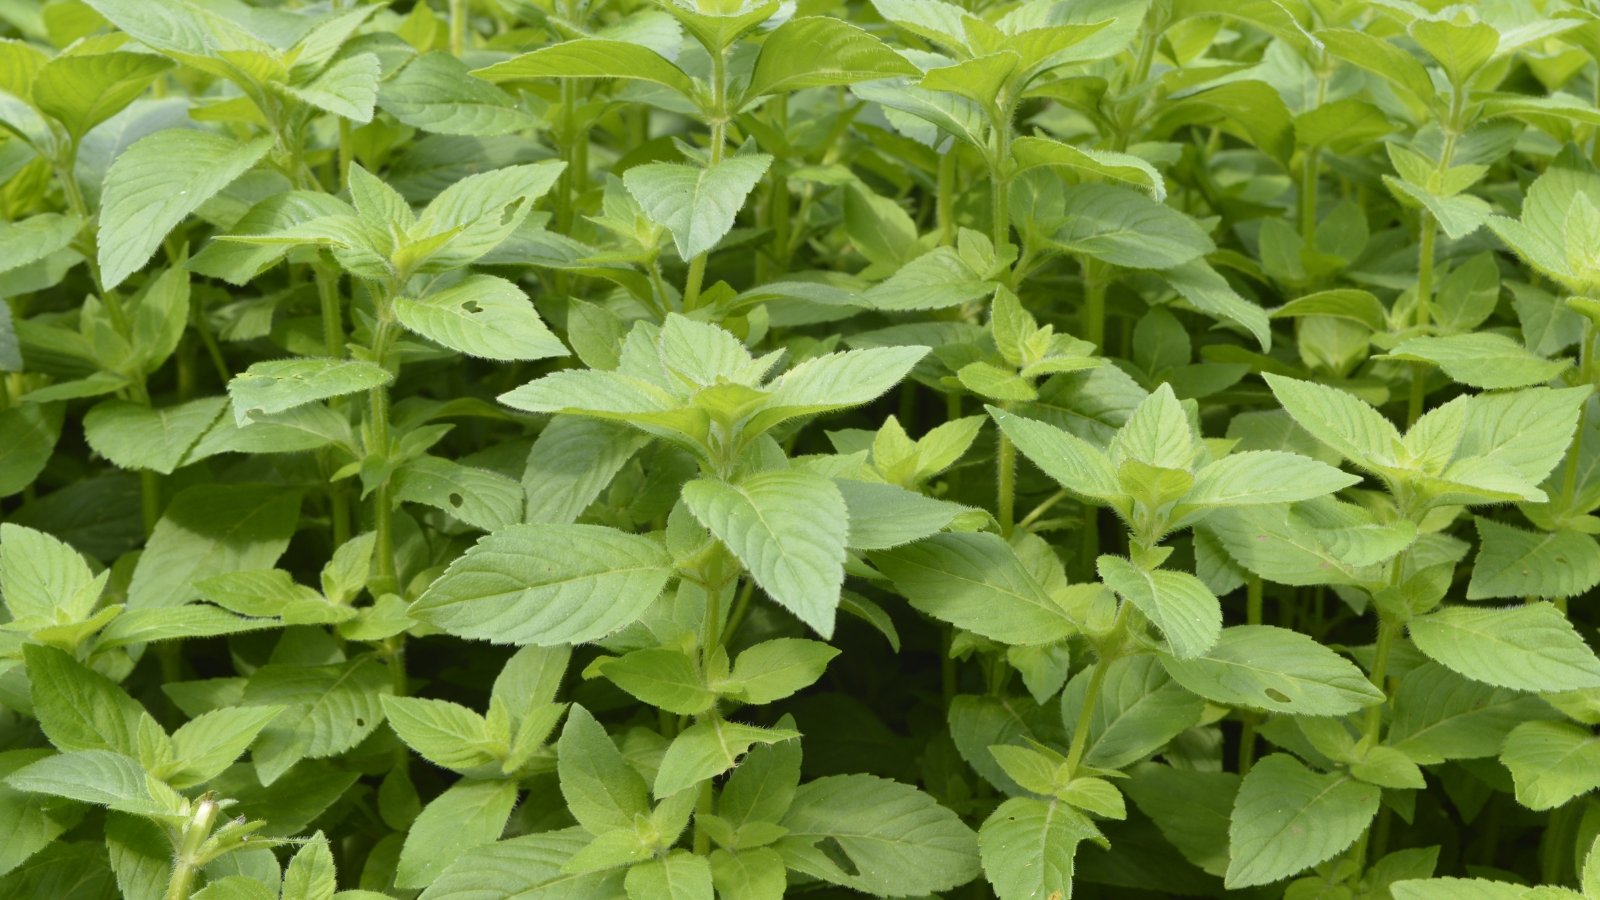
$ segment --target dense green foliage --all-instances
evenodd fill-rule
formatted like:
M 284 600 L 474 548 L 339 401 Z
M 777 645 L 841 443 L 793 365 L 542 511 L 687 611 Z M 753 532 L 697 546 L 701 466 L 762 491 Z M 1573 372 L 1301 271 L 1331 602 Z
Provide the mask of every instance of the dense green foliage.
M 534 900 L 768 900 L 788 896 L 986 897 L 1600 898 L 1600 661 L 1591 648 L 1600 571 L 1600 363 L 1600 15 L 1576 0 L 797 0 L 9 0 L 0 14 L 0 897 L 66 900 Z

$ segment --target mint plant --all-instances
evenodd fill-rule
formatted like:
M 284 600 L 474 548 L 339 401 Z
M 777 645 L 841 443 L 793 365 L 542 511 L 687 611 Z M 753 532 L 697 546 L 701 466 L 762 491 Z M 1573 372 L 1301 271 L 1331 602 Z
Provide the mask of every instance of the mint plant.
M 1584 4 L 1160 0 L 612 0 L 328 0 L 27 0 L 0 9 L 0 896 L 152 900 L 461 900 L 503 897 L 766 900 L 789 896 L 1524 898 L 1600 896 L 1594 589 L 1600 585 L 1600 405 L 1594 344 L 1600 315 L 1600 32 Z

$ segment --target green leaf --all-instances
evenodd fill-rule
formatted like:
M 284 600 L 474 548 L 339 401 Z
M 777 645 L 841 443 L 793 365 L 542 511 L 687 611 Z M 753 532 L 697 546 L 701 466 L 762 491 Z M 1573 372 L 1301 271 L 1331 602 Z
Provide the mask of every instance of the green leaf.
M 415 59 L 380 86 L 377 103 L 402 123 L 435 134 L 483 136 L 509 134 L 534 128 L 538 120 L 521 108 L 508 93 L 469 77 L 467 66 L 448 53 L 433 51 Z
M 497 762 L 487 724 L 481 715 L 456 703 L 442 700 L 384 695 L 380 698 L 387 721 L 397 736 L 416 753 L 428 761 L 444 768 L 462 772 Z
M 948 527 L 956 518 L 973 511 L 964 506 L 927 497 L 894 485 L 842 479 L 835 479 L 836 484 L 844 498 L 849 518 L 847 547 L 860 550 L 882 550 L 923 539 Z
M 0 272 L 8 272 L 40 261 L 67 248 L 82 226 L 82 222 L 75 217 L 52 213 L 44 213 L 0 225 Z M 6 371 L 19 371 L 23 366 L 19 356 L 4 366 Z M 9 323 L 9 306 L 4 314 Z
M 519 482 L 505 475 L 433 456 L 421 456 L 404 462 L 394 473 L 393 496 L 397 501 L 422 503 L 440 510 L 468 525 L 486 531 L 493 531 L 517 523 L 522 517 L 525 494 Z
M 714 885 L 720 896 L 741 898 L 741 900 L 782 900 L 788 883 L 782 857 L 770 848 L 761 847 L 733 852 L 720 849 L 714 850 L 710 857 Z
M 484 537 L 457 560 L 409 607 L 411 616 L 458 636 L 495 642 L 547 646 L 596 640 L 632 622 L 659 596 L 671 573 L 671 562 L 664 549 L 652 540 L 596 525 L 514 525 Z
M 384 386 L 394 380 L 391 373 L 375 363 L 355 359 L 295 358 L 257 362 L 231 380 L 227 386 L 236 422 L 241 426 L 249 424 L 252 419 L 286 411 L 312 402 Z
M 1173 679 L 1189 690 L 1216 703 L 1297 715 L 1320 716 L 1345 715 L 1385 699 L 1355 665 L 1302 634 L 1273 626 L 1247 625 L 1225 628 L 1216 647 L 1203 657 L 1185 660 L 1162 655 L 1161 662 Z
M 1160 274 L 1186 302 L 1204 314 L 1223 321 L 1236 323 L 1256 339 L 1263 351 L 1270 350 L 1272 345 L 1270 322 L 1266 311 L 1238 294 L 1223 276 L 1218 273 L 1202 259 L 1196 259 L 1165 270 Z
M 630 767 L 598 721 L 583 706 L 573 705 L 557 744 L 560 787 L 570 813 L 591 835 L 598 835 L 621 829 L 633 830 L 635 815 L 648 815 L 650 808 L 647 786 L 642 776 Z
M 1090 820 L 1061 801 L 1026 798 L 1012 798 L 1003 802 L 984 822 L 979 831 L 979 845 L 984 873 L 1000 900 L 1027 900 L 1044 897 L 1071 897 L 1075 855 L 1078 843 L 1100 838 L 1100 833 Z
M 514 781 L 481 781 L 463 780 L 450 787 L 424 807 L 411 827 L 401 850 L 395 876 L 396 886 L 408 889 L 424 888 L 436 881 L 451 862 L 473 849 L 497 840 L 504 830 L 518 796 L 518 788 Z
M 1395 466 L 1394 452 L 1401 444 L 1401 437 L 1395 426 L 1374 409 L 1348 393 L 1331 387 L 1284 377 L 1269 373 L 1264 376 L 1278 401 L 1300 426 L 1322 443 L 1363 468 L 1380 469 Z
M 210 882 L 190 896 L 195 900 L 273 900 L 275 891 L 256 879 L 241 875 L 229 875 Z
M 1398 881 L 1389 886 L 1395 900 L 1528 900 L 1531 889 L 1521 884 L 1483 879 L 1448 877 Z
M 1532 353 L 1511 338 L 1490 331 L 1439 337 L 1414 337 L 1401 342 L 1381 358 L 1430 363 L 1439 367 L 1451 379 L 1462 384 L 1485 389 L 1499 389 L 1525 387 L 1548 383 L 1571 365 L 1568 360 L 1546 360 Z
M 924 346 L 901 346 L 854 350 L 814 357 L 794 367 L 770 383 L 770 391 L 759 412 L 752 416 L 747 428 L 757 433 L 790 419 L 843 409 L 871 402 L 906 377 L 928 351 Z
M 401 324 L 410 330 L 445 346 L 473 356 L 504 361 L 531 360 L 567 355 L 567 349 L 547 328 L 522 290 L 510 281 L 489 275 L 471 275 L 461 282 L 443 290 L 431 292 L 419 299 L 397 298 L 394 308 Z
M 380 79 L 383 73 L 383 64 L 375 53 L 360 53 L 337 60 L 308 82 L 278 86 L 281 91 L 312 106 L 362 124 L 370 122 L 378 96 Z
M 14 789 L 36 794 L 47 794 L 144 816 L 162 816 L 180 812 L 177 804 L 182 799 L 146 775 L 139 763 L 125 755 L 105 750 L 84 750 L 62 753 L 50 756 L 16 770 L 7 777 L 6 783 Z
M 1553 809 L 1600 787 L 1600 742 L 1590 729 L 1563 722 L 1529 721 L 1519 725 L 1507 735 L 1499 757 L 1511 774 L 1517 801 L 1527 808 L 1538 811 Z
M 1416 58 L 1393 44 L 1379 37 L 1358 31 L 1342 29 L 1319 30 L 1315 35 L 1332 55 L 1381 77 L 1405 91 L 1417 102 L 1424 105 L 1432 104 L 1439 94 L 1428 72 Z
M 1418 19 L 1410 24 L 1407 30 L 1420 47 L 1440 64 L 1450 81 L 1457 86 L 1464 86 L 1471 77 L 1496 54 L 1500 44 L 1500 34 L 1496 28 L 1482 22 L 1459 23 L 1440 19 Z
M 421 896 L 425 900 L 479 900 L 486 897 L 516 897 L 520 900 L 616 900 L 623 895 L 623 870 L 616 870 L 575 875 L 565 873 L 562 866 L 592 839 L 580 829 L 571 828 L 527 835 L 469 850 L 451 862 Z
M 262 732 L 252 751 L 258 777 L 263 785 L 269 785 L 301 759 L 322 759 L 347 751 L 372 734 L 383 721 L 382 696 L 395 688 L 383 663 L 370 655 L 345 663 L 322 665 L 268 664 L 251 673 L 239 702 L 245 706 L 284 707 Z
M 1166 637 L 1175 657 L 1179 659 L 1192 659 L 1206 653 L 1216 645 L 1222 633 L 1222 612 L 1220 602 L 1198 578 L 1188 573 L 1169 570 L 1144 570 L 1123 557 L 1104 555 L 1097 559 L 1097 571 L 1106 585 L 1142 612 Z
M 9 873 L 54 841 L 78 819 L 73 809 L 48 808 L 34 797 L 3 783 L 5 778 L 17 769 L 48 756 L 50 751 L 29 749 L 0 752 L 0 876 Z
M 1091 257 L 1118 266 L 1139 269 L 1169 269 L 1189 262 L 1212 251 L 1215 247 L 1209 237 L 1188 217 L 1136 191 L 1108 185 L 1088 184 L 1068 188 L 1064 223 L 1050 239 L 1062 251 Z
M 990 414 L 1004 433 L 1024 456 L 1064 487 L 1078 495 L 1105 503 L 1121 502 L 1125 496 L 1118 482 L 1116 472 L 1105 452 L 1069 432 L 1044 422 L 1020 417 L 990 406 Z
M 194 486 L 180 492 L 173 498 L 149 539 L 134 570 L 128 590 L 129 609 L 179 606 L 195 598 L 194 583 L 230 571 L 272 568 L 298 527 L 300 492 L 280 486 L 240 484 Z
M 1470 759 L 1498 755 L 1507 734 L 1520 723 L 1557 717 L 1558 713 L 1534 696 L 1469 680 L 1432 661 L 1414 668 L 1403 677 L 1393 700 L 1394 714 L 1386 741 L 1419 764 L 1430 765 L 1450 759 Z
M 1229 862 L 1225 882 L 1230 889 L 1273 883 L 1324 861 L 1349 847 L 1365 830 L 1378 810 L 1380 789 L 1351 780 L 1348 775 L 1315 773 L 1287 754 L 1274 753 L 1256 762 L 1242 782 L 1231 814 Z
M 1196 475 L 1194 485 L 1181 501 L 1186 505 L 1205 506 L 1236 506 L 1298 502 L 1326 495 L 1359 483 L 1360 479 L 1318 461 L 1292 453 L 1264 450 L 1233 453 L 1203 467 Z
M 544 47 L 472 72 L 472 74 L 494 83 L 536 80 L 546 78 L 627 79 L 651 82 L 671 89 L 687 97 L 695 94 L 695 83 L 683 71 L 655 52 L 643 46 L 622 41 L 597 38 L 581 38 Z
M 821 677 L 829 662 L 840 653 L 837 649 L 821 642 L 796 638 L 777 638 L 756 644 L 742 651 L 735 660 L 729 682 L 739 699 L 752 704 L 766 704 L 785 698 L 814 683 Z
M 699 715 L 710 709 L 717 699 L 717 692 L 707 687 L 704 676 L 695 661 L 681 651 L 665 648 L 647 648 L 628 653 L 618 658 L 604 660 L 598 666 L 600 673 L 624 691 L 643 702 L 675 714 L 687 716 Z
M 1012 142 L 1012 152 L 1019 172 L 1038 167 L 1067 168 L 1139 187 L 1148 193 L 1158 203 L 1166 198 L 1165 182 L 1159 172 L 1144 159 L 1127 153 L 1083 148 L 1047 138 L 1024 136 Z
M 1465 429 L 1456 453 L 1458 459 L 1481 458 L 1509 468 L 1531 484 L 1538 484 L 1554 469 L 1570 444 L 1578 422 L 1580 409 L 1591 392 L 1589 387 L 1555 389 L 1537 388 L 1472 396 L 1468 404 Z
M 868 775 L 827 776 L 801 785 L 789 810 L 780 823 L 791 833 L 777 845 L 789 868 L 826 881 L 880 896 L 904 896 L 946 891 L 970 881 L 979 874 L 978 838 L 955 814 L 915 787 Z M 826 842 L 832 853 L 817 846 Z
M 522 481 L 527 498 L 526 521 L 530 523 L 571 524 L 594 501 L 634 454 L 649 442 L 649 436 L 619 423 L 558 414 L 550 420 L 529 451 Z
M 131 757 L 142 757 L 145 746 L 166 746 L 166 734 L 145 709 L 118 686 L 104 676 L 88 668 L 60 649 L 33 644 L 25 645 L 23 654 L 32 688 L 33 711 L 41 729 L 57 749 L 66 751 L 107 750 Z
M 59 624 L 58 611 L 72 621 L 87 619 L 99 600 L 110 573 L 97 578 L 76 550 L 51 535 L 13 523 L 0 523 L 0 590 L 12 619 L 24 623 L 35 622 Z
M 333 900 L 337 886 L 334 860 L 325 836 L 319 832 L 294 854 L 284 872 L 281 900 Z
M 1557 607 L 1542 602 L 1504 608 L 1451 606 L 1412 620 L 1408 627 L 1413 641 L 1424 654 L 1455 672 L 1473 680 L 1510 689 L 1538 692 L 1554 692 L 1600 687 L 1600 661 Z
M 842 583 L 849 518 L 842 493 L 832 480 L 810 472 L 791 470 L 765 472 L 745 477 L 735 484 L 703 478 L 685 484 L 682 497 L 689 510 L 746 566 L 753 578 L 774 600 L 824 637 L 831 637 Z
M 181 789 L 203 784 L 219 775 L 238 758 L 283 709 L 275 706 L 258 707 L 233 707 L 214 710 L 194 717 L 173 732 L 172 743 L 175 766 L 165 780 Z
M 939 247 L 924 253 L 902 266 L 885 280 L 873 286 L 861 295 L 862 303 L 872 309 L 888 311 L 909 311 L 950 308 L 987 297 L 995 291 L 997 283 L 976 270 L 951 247 Z
M 1155 657 L 1148 655 L 1117 658 L 1106 670 L 1090 720 L 1090 730 L 1083 759 L 1086 764 L 1103 769 L 1122 769 L 1159 751 L 1180 734 L 1197 724 L 1204 714 L 1205 702 L 1172 680 Z M 1092 668 L 1085 668 L 1072 678 L 1059 698 L 1061 722 L 1076 723 L 1083 709 L 1092 677 Z
M 746 198 L 771 165 L 772 157 L 763 153 L 731 157 L 707 168 L 675 163 L 651 163 L 630 168 L 623 175 L 624 185 L 651 221 L 667 229 L 672 234 L 679 256 L 685 261 L 711 250 L 730 230 Z
M 625 889 L 630 900 L 713 900 L 713 877 L 710 863 L 707 857 L 681 850 L 630 867 L 625 878 Z
M 282 623 L 274 619 L 244 618 L 210 605 L 196 603 L 177 607 L 147 607 L 125 610 L 107 625 L 96 642 L 96 649 L 102 651 L 135 644 L 195 637 L 213 637 L 279 627 Z
M 1142 812 L 1153 820 L 1160 832 L 1188 861 L 1209 874 L 1223 877 L 1229 865 L 1229 817 L 1239 790 L 1240 776 L 1233 772 L 1181 770 L 1168 766 L 1152 765 L 1136 768 L 1121 786 Z
M 141 53 L 113 52 L 101 54 L 64 53 L 47 62 L 35 76 L 31 98 L 40 110 L 61 122 L 74 139 L 80 139 L 97 125 L 119 112 L 140 95 L 158 77 L 173 66 L 167 59 Z
M 1077 631 L 1075 623 L 1018 558 L 1016 552 L 999 536 L 986 533 L 946 533 L 896 549 L 871 555 L 872 562 L 919 611 L 951 624 L 1006 644 L 1024 645 L 1054 642 Z
M 150 134 L 127 148 L 107 169 L 97 239 L 101 277 L 105 290 L 112 290 L 147 263 L 170 231 L 199 206 L 217 194 L 262 159 L 272 145 L 272 139 L 263 137 L 242 144 L 223 136 L 178 127 Z
M 773 744 L 799 738 L 800 732 L 787 728 L 763 728 L 724 720 L 717 716 L 710 716 L 695 723 L 674 738 L 662 758 L 653 786 L 653 794 L 659 798 L 669 797 L 732 769 L 751 748 L 759 744 Z
M 1480 517 L 1475 521 L 1481 542 L 1472 566 L 1472 573 L 1466 596 L 1470 600 L 1523 597 L 1558 598 L 1579 596 L 1600 583 L 1600 548 L 1592 536 L 1569 530 L 1544 533 L 1531 532 Z
M 745 96 L 751 98 L 800 90 L 919 73 L 917 67 L 867 32 L 840 19 L 823 16 L 806 16 L 789 20 L 772 31 L 763 42 Z
M 203 435 L 211 428 L 228 404 L 225 397 L 207 397 L 170 407 L 155 408 L 125 400 L 115 399 L 103 401 L 88 411 L 83 420 L 84 435 L 91 448 L 117 466 L 128 469 L 145 469 L 169 475 L 186 461 L 186 456 Z
M 10 496 L 23 490 L 32 483 L 49 461 L 60 435 L 63 418 L 64 404 L 45 404 L 30 403 L 0 410 L 0 431 L 9 437 L 0 447 L 0 497 Z

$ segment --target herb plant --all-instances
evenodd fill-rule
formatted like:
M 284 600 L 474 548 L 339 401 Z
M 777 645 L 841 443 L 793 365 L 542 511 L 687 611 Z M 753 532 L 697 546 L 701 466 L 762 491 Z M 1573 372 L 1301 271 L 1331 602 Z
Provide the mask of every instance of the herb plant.
M 1592 649 L 1600 571 L 1600 13 L 1578 0 L 300 0 L 12 0 L 0 16 L 0 897 L 157 900 L 1000 898 L 1220 896 L 1414 900 L 1600 898 L 1600 660 Z

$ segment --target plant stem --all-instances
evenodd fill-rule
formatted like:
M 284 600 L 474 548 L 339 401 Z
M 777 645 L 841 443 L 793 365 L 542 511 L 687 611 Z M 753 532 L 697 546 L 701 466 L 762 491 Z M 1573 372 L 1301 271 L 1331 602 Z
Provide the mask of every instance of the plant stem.
M 1069 778 L 1076 776 L 1086 750 L 1088 738 L 1099 696 L 1110 665 L 1119 659 L 1126 625 L 1133 604 L 1123 601 L 1114 621 L 1111 633 L 1101 647 L 1099 656 L 1091 673 L 1084 700 L 1071 739 L 1066 765 Z
M 1415 323 L 1419 329 L 1426 329 L 1431 322 L 1431 301 L 1437 231 L 1437 224 L 1430 213 L 1424 212 L 1422 216 L 1419 256 L 1419 268 L 1415 299 L 1416 309 Z M 1425 385 L 1428 366 L 1424 363 L 1412 363 L 1411 368 L 1412 377 L 1408 411 L 1408 425 L 1415 423 L 1422 414 L 1425 401 Z
M 709 119 L 710 130 L 709 163 L 714 167 L 722 162 L 726 140 L 727 104 L 726 53 L 714 53 L 712 57 L 711 85 L 713 94 L 711 115 Z M 683 308 L 687 311 L 698 308 L 709 250 L 696 255 L 690 262 L 683 294 Z
M 1082 323 L 1083 339 L 1095 345 L 1096 348 L 1104 352 L 1106 308 L 1106 286 L 1101 276 L 1100 267 L 1096 261 L 1085 256 L 1081 263 L 1085 300 Z
M 449 0 L 449 45 L 451 54 L 460 58 L 464 50 L 466 29 L 468 15 L 467 0 Z
M 1257 719 L 1255 713 L 1245 711 L 1238 754 L 1238 769 L 1240 775 L 1248 774 L 1253 764 L 1255 748 Z M 1256 625 L 1261 623 L 1263 611 L 1263 582 L 1259 576 L 1251 575 L 1246 578 L 1246 616 L 1247 624 Z
M 957 148 L 952 138 L 951 146 L 940 158 L 937 176 L 936 201 L 936 218 L 941 246 L 954 246 L 956 233 L 955 210 L 955 180 L 957 165 Z
M 1014 518 L 1016 451 L 1014 445 L 1007 435 L 1001 430 L 998 438 L 997 461 L 997 516 L 1002 536 L 1008 538 L 1012 535 L 1014 528 Z M 1007 404 L 1001 404 L 1002 408 L 1006 408 Z
M 200 849 L 210 835 L 221 808 L 209 794 L 200 798 L 193 813 L 183 829 L 163 900 L 187 900 L 191 895 L 195 876 L 200 867 L 199 854 Z
M 386 594 L 399 592 L 398 572 L 395 559 L 392 525 L 393 504 L 391 478 L 387 471 L 391 452 L 390 431 L 390 398 L 387 384 L 369 390 L 368 444 L 366 451 L 369 457 L 375 452 L 382 455 L 380 460 L 386 472 L 374 492 L 375 570 L 370 588 L 375 598 Z M 378 365 L 386 365 L 394 328 L 393 298 L 399 289 L 396 283 L 376 293 L 377 322 L 374 330 L 372 354 Z

